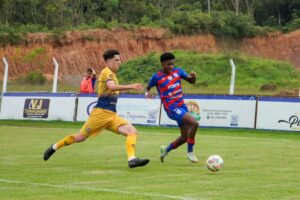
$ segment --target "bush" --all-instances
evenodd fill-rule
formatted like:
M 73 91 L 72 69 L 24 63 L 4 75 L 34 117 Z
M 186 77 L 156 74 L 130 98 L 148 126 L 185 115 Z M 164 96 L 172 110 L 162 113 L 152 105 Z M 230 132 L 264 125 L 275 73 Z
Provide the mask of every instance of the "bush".
M 33 58 L 34 59 L 45 52 L 46 51 L 45 48 L 39 47 L 37 48 L 36 48 L 32 51 L 26 55 L 24 57 L 24 61 L 27 62 L 32 62 Z
M 291 31 L 296 30 L 300 28 L 300 17 L 298 18 L 296 18 L 289 23 L 288 23 L 286 27 L 287 31 Z
M 20 25 L 18 28 L 17 26 L 17 31 L 23 33 L 31 33 L 40 32 L 44 32 L 48 31 L 48 28 L 44 26 L 37 24 L 24 24 Z
M 91 25 L 92 28 L 105 28 L 103 29 L 108 28 L 108 26 L 104 19 L 99 17 L 99 18 L 96 19 Z
M 34 72 L 29 72 L 25 77 L 25 82 L 30 84 L 37 85 L 41 85 L 45 84 L 47 80 L 45 76 L 40 72 L 38 72 L 32 71 Z
M 7 25 L 4 25 L 0 24 L 0 45 L 2 45 L 4 47 L 8 45 L 15 45 L 21 43 L 23 39 L 21 34 L 16 32 L 13 28 Z

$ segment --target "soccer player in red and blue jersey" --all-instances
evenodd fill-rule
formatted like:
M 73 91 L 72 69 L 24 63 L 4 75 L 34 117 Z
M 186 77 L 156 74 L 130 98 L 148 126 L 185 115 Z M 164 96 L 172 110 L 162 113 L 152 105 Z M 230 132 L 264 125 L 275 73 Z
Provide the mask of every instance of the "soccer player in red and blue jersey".
M 154 74 L 151 78 L 146 89 L 146 93 L 145 94 L 147 98 L 151 98 L 150 89 L 155 86 L 156 87 L 161 100 L 165 110 L 169 118 L 176 121 L 181 131 L 181 135 L 167 146 L 161 146 L 161 162 L 164 162 L 164 159 L 171 150 L 175 149 L 181 145 L 187 142 L 187 157 L 191 162 L 195 163 L 199 162 L 193 151 L 193 149 L 195 142 L 195 136 L 199 125 L 197 121 L 188 113 L 187 107 L 184 102 L 182 89 L 181 84 L 181 78 L 188 82 L 192 84 L 196 83 L 196 73 L 194 72 L 187 73 L 182 69 L 174 66 L 175 58 L 174 54 L 167 52 L 161 55 L 160 59 L 162 67 L 162 70 Z

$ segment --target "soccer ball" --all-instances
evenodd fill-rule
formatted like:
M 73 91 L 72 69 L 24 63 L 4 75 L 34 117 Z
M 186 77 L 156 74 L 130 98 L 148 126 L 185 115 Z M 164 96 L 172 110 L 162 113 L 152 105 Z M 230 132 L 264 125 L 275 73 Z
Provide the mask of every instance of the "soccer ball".
M 209 156 L 206 163 L 207 163 L 207 167 L 210 171 L 215 172 L 219 171 L 222 167 L 223 167 L 224 163 L 223 159 L 218 155 L 212 155 L 210 156 Z

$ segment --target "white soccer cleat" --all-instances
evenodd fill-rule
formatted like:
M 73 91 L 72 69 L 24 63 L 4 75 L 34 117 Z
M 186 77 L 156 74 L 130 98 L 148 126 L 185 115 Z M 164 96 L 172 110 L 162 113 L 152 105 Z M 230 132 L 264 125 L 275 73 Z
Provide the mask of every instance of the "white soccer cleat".
M 187 152 L 187 157 L 190 162 L 194 163 L 198 163 L 199 161 L 199 159 L 197 158 L 193 152 L 189 152 L 188 154 Z
M 167 155 L 166 147 L 165 146 L 161 146 L 160 148 L 161 154 L 160 159 L 163 164 L 164 160 L 164 159 Z

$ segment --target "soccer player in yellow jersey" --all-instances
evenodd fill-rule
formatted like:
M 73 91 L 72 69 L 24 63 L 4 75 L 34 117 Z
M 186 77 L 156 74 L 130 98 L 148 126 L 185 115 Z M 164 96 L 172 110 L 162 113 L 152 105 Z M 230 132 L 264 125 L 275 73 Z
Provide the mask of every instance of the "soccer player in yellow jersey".
M 116 110 L 116 105 L 119 93 L 119 91 L 124 91 L 132 89 L 137 90 L 142 90 L 143 88 L 142 84 L 120 85 L 118 82 L 116 75 L 121 63 L 120 57 L 120 53 L 116 50 L 107 50 L 103 55 L 106 65 L 100 74 L 98 80 L 98 100 L 97 104 L 94 108 L 89 117 L 81 129 L 77 134 L 69 135 L 64 138 L 56 143 L 52 145 L 45 151 L 43 159 L 46 161 L 59 149 L 64 146 L 79 142 L 83 142 L 91 135 L 99 133 L 103 128 L 116 133 L 126 136 L 126 147 L 128 159 L 128 164 L 131 169 L 136 167 L 143 166 L 149 163 L 149 159 L 140 159 L 135 156 L 135 148 L 137 137 L 137 131 L 135 127 L 127 121 L 117 115 Z

